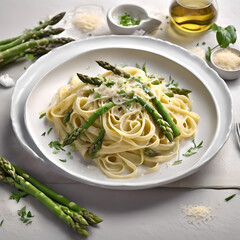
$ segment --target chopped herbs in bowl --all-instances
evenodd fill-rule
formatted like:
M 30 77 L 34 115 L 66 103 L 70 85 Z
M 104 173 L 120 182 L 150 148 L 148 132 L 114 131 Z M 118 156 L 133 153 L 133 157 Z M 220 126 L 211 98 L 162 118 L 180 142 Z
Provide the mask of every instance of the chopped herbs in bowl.
M 119 16 L 119 24 L 123 26 L 130 26 L 139 25 L 141 20 L 139 17 L 137 18 L 132 17 L 129 13 L 125 12 L 123 15 Z

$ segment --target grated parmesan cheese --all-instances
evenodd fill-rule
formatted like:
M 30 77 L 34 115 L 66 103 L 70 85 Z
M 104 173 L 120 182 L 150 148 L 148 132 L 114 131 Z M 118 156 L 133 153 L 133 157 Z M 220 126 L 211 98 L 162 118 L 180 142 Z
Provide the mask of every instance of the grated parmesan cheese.
M 205 222 L 213 218 L 212 213 L 211 215 L 212 208 L 203 204 L 199 204 L 201 205 L 194 205 L 184 206 L 182 209 L 185 214 L 185 215 L 188 219 L 188 222 L 192 224 L 195 222 L 196 223 Z
M 229 49 L 223 49 L 223 50 L 215 52 L 212 57 L 212 60 L 215 65 L 222 69 L 227 70 L 231 70 L 231 71 L 235 70 L 240 69 L 240 55 L 235 52 L 234 52 Z
M 101 17 L 95 14 L 91 13 L 78 13 L 73 19 L 73 24 L 80 29 L 87 31 L 90 31 L 98 29 L 102 24 L 103 21 Z

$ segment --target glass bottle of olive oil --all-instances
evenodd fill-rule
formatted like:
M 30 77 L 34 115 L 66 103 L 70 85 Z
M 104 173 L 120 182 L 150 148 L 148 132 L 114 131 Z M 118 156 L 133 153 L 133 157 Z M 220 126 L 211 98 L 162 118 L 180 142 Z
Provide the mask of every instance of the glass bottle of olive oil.
M 203 31 L 208 30 L 215 21 L 217 16 L 217 5 L 216 0 L 174 0 L 171 5 L 170 8 L 170 15 L 172 23 L 179 29 L 180 29 L 187 32 L 194 32 L 198 33 Z

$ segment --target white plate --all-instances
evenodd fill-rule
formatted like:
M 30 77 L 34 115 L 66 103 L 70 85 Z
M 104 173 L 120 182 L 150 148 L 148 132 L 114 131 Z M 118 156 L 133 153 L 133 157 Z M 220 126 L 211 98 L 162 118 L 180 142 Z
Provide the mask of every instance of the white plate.
M 199 58 L 191 54 L 184 49 L 170 43 L 146 37 L 105 36 L 74 42 L 53 51 L 41 58 L 29 68 L 26 72 L 18 81 L 13 94 L 11 115 L 14 129 L 20 141 L 27 150 L 37 158 L 45 160 L 48 164 L 67 176 L 85 183 L 115 189 L 140 189 L 153 187 L 172 182 L 189 175 L 197 170 L 218 152 L 229 136 L 232 122 L 232 101 L 228 88 L 221 78 Z M 92 169 L 93 162 L 81 158 L 79 154 L 74 154 L 74 158 L 64 163 L 58 160 L 64 156 L 51 154 L 53 150 L 48 147 L 49 141 L 58 139 L 54 131 L 46 137 L 41 137 L 42 133 L 51 127 L 38 117 L 38 113 L 48 105 L 53 95 L 60 86 L 67 83 L 75 72 L 79 72 L 93 76 L 103 70 L 94 61 L 100 59 L 119 65 L 124 64 L 131 65 L 147 63 L 147 72 L 170 75 L 179 82 L 180 87 L 192 89 L 191 97 L 193 101 L 193 110 L 200 114 L 201 119 L 198 128 L 196 139 L 197 143 L 203 140 L 203 148 L 199 150 L 197 154 L 183 160 L 181 165 L 167 167 L 164 163 L 158 172 L 127 180 L 113 179 L 108 178 L 97 169 Z M 24 125 L 23 114 L 24 107 L 27 97 L 36 83 L 38 83 L 30 95 L 26 107 L 26 123 L 29 131 L 36 144 L 31 141 Z M 191 145 L 191 141 L 180 149 L 183 154 Z

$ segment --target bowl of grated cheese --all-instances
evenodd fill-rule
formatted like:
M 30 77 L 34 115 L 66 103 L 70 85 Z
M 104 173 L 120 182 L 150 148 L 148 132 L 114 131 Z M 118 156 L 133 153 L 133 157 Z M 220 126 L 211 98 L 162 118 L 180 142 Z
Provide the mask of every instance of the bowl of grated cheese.
M 212 52 L 211 57 L 211 63 L 213 68 L 219 75 L 221 77 L 225 80 L 232 80 L 236 79 L 240 77 L 240 52 L 238 49 L 229 47 L 224 49 L 220 48 L 219 48 Z

